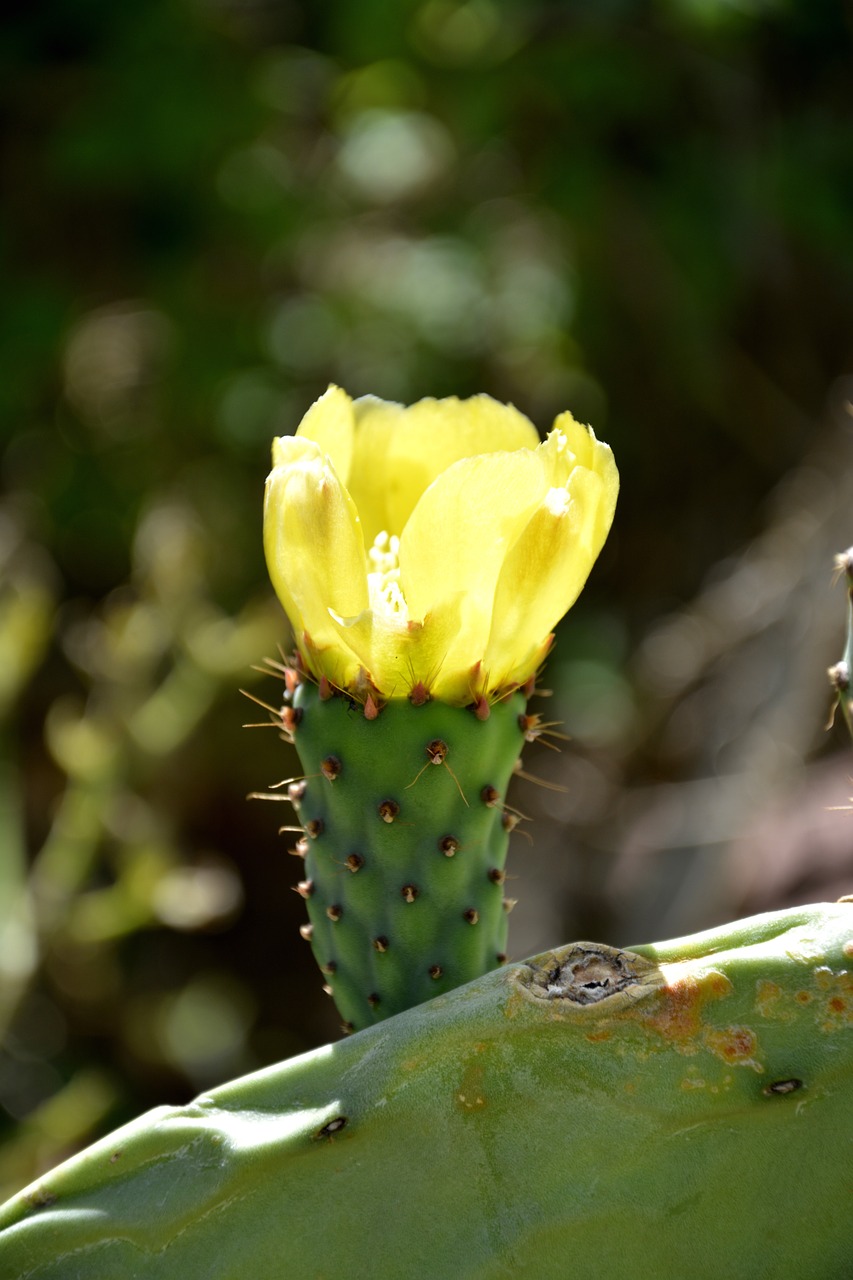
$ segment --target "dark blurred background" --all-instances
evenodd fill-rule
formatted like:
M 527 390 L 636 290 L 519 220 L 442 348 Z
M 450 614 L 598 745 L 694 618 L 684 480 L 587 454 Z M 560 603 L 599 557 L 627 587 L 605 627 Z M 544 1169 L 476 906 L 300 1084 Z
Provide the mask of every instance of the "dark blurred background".
M 246 794 L 299 770 L 275 731 L 241 729 L 257 716 L 238 688 L 274 700 L 279 689 L 252 669 L 289 640 L 261 558 L 261 495 L 272 435 L 290 431 L 328 381 L 395 400 L 486 391 L 521 408 L 544 430 L 567 407 L 614 446 L 623 481 L 616 526 L 585 593 L 561 629 L 543 710 L 571 735 L 560 754 L 531 747 L 525 768 L 566 790 L 517 783 L 514 801 L 532 820 L 513 835 L 511 950 L 516 958 L 578 936 L 627 945 L 853 889 L 850 747 L 839 728 L 825 732 L 830 701 L 824 668 L 842 654 L 845 596 L 833 583 L 832 556 L 853 541 L 853 90 L 850 9 L 831 0 L 397 0 L 139 0 L 47 0 L 17 7 L 0 32 L 2 222 L 0 600 L 0 1189 L 10 1192 L 80 1144 L 158 1101 L 180 1102 L 222 1079 L 310 1048 L 339 1033 L 298 927 L 304 918 L 277 806 L 246 802 Z

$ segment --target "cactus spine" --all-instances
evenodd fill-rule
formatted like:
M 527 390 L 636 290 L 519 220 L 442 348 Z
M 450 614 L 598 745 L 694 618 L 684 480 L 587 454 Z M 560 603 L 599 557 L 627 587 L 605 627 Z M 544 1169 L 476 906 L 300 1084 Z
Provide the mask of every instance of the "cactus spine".
M 490 706 L 483 702 L 472 708 L 453 707 L 420 697 L 360 705 L 341 693 L 291 676 L 292 703 L 282 712 L 307 777 L 289 788 L 303 831 L 293 851 L 304 859 L 304 876 L 295 888 L 306 900 L 310 925 L 303 928 L 348 1031 L 359 1029 L 471 980 L 505 961 L 508 901 L 503 892 L 508 836 L 518 817 L 506 804 L 506 790 L 525 737 L 525 695 L 517 692 Z

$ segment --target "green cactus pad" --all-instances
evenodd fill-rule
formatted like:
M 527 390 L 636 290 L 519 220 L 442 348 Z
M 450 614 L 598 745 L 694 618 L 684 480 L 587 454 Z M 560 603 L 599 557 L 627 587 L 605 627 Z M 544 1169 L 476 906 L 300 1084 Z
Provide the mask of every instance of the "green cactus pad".
M 675 942 L 625 951 L 581 942 L 503 969 L 341 1042 L 225 1086 L 180 1109 L 162 1108 L 125 1127 L 41 1179 L 0 1210 L 0 1274 L 25 1280 L 312 1280 L 380 1276 L 393 1280 L 612 1280 L 621 1274 L 639 1280 L 844 1280 L 851 1274 L 853 1165 L 853 903 L 773 913 Z
M 519 720 L 526 703 L 520 692 L 492 706 L 483 720 L 471 710 L 429 701 L 417 706 L 405 699 L 389 702 L 373 719 L 366 718 L 360 705 L 341 695 L 322 698 L 315 686 L 305 683 L 297 688 L 290 723 L 307 781 L 292 791 L 305 835 L 296 848 L 304 857 L 304 877 L 297 887 L 307 902 L 313 951 L 348 1029 L 359 1029 L 483 975 L 506 959 L 507 917 L 502 889 L 508 836 L 516 817 L 505 807 L 506 789 L 525 737 Z

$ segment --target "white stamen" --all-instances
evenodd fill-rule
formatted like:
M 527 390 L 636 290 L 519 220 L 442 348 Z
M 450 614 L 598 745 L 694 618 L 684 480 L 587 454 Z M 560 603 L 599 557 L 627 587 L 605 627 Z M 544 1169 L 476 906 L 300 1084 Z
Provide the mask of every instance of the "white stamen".
M 404 622 L 408 621 L 408 608 L 400 586 L 399 549 L 399 538 L 383 530 L 376 537 L 372 546 L 368 552 L 368 583 L 371 608 L 376 612 L 393 616 L 399 621 Z

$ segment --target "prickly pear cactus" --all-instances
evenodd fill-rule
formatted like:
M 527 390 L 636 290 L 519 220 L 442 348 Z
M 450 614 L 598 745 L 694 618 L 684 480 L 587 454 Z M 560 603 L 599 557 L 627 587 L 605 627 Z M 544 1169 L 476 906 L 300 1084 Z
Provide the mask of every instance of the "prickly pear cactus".
M 506 805 L 507 786 L 525 736 L 525 698 L 520 692 L 478 711 L 430 701 L 394 700 L 369 717 L 350 698 L 304 680 L 297 686 L 288 722 L 307 777 L 290 791 L 304 833 L 293 850 L 304 858 L 305 874 L 296 889 L 306 900 L 310 923 L 304 930 L 348 1031 L 358 1029 L 468 981 L 506 961 L 507 911 L 511 904 L 503 892 L 508 835 L 518 818 Z
M 675 942 L 624 950 L 580 942 L 502 969 L 341 1042 L 217 1089 L 184 1109 L 162 1108 L 125 1127 L 31 1186 L 0 1210 L 0 1274 L 28 1280 L 237 1280 L 314 1280 L 377 1275 L 394 1280 L 610 1280 L 623 1274 L 639 1280 L 844 1280 L 851 1274 L 853 1166 L 853 903 L 773 913 Z
M 608 534 L 618 492 L 618 474 L 610 449 L 568 413 L 560 414 L 544 442 L 523 414 L 486 396 L 423 400 L 407 408 L 368 397 L 356 400 L 332 386 L 306 413 L 295 434 L 275 439 L 264 504 L 264 544 L 271 580 L 290 622 L 296 647 L 293 669 L 280 671 L 291 689 L 295 670 L 302 681 L 280 718 L 298 748 L 307 777 L 290 791 L 302 821 L 296 850 L 307 862 L 297 889 L 307 900 L 311 945 L 348 1030 L 357 1030 L 490 970 L 504 959 L 506 932 L 502 889 L 507 833 L 515 818 L 506 805 L 506 786 L 524 737 L 535 731 L 536 716 L 521 720 L 527 695 L 553 641 L 553 628 L 575 601 Z

